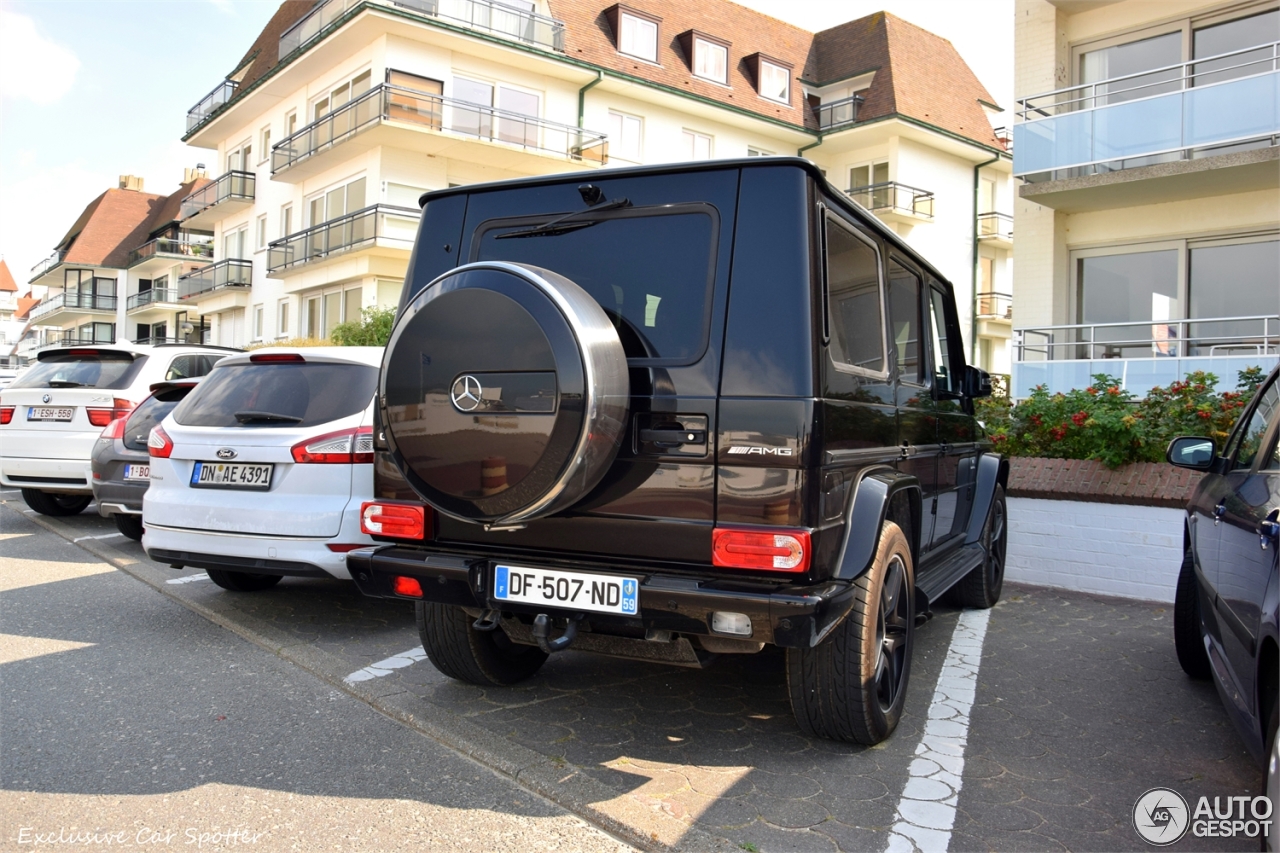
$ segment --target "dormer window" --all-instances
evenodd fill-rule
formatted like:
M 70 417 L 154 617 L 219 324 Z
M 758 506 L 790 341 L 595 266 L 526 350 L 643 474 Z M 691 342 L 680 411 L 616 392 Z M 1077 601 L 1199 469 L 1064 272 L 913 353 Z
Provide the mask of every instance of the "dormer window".
M 765 98 L 784 104 L 789 103 L 790 83 L 790 69 L 761 58 L 760 64 L 759 85 L 759 94 Z
M 696 76 L 722 84 L 727 84 L 728 51 L 725 45 L 713 42 L 698 36 L 694 36 L 693 43 L 693 72 Z
M 623 8 L 617 8 L 618 24 L 617 28 L 619 52 L 651 62 L 657 63 L 658 21 L 648 16 L 642 16 Z

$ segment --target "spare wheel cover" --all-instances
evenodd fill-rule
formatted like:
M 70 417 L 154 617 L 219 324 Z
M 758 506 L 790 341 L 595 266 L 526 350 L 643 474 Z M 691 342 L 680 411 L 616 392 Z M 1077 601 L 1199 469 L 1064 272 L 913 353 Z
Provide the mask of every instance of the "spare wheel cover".
M 595 300 L 572 281 L 550 270 L 515 263 L 479 262 L 458 267 L 430 283 L 399 316 L 386 349 L 380 376 L 380 402 L 387 440 L 397 467 L 418 494 L 439 511 L 453 517 L 494 527 L 515 525 L 566 509 L 595 487 L 611 465 L 625 429 L 629 387 L 626 358 L 614 326 Z

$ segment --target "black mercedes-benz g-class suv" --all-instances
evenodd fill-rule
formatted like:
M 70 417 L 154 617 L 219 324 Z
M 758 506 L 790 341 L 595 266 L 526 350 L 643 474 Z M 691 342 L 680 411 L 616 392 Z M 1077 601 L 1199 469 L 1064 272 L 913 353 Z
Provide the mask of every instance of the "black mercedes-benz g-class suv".
M 870 744 L 887 738 L 902 715 L 917 617 L 946 592 L 964 606 L 991 607 L 1000 596 L 1005 548 L 1007 463 L 990 451 L 973 416 L 972 398 L 991 393 L 987 375 L 965 364 L 952 288 L 942 275 L 802 159 L 772 157 L 525 179 L 428 193 L 378 391 L 374 501 L 362 507 L 363 529 L 385 544 L 349 554 L 351 575 L 366 594 L 415 600 L 420 633 L 430 661 L 449 677 L 480 684 L 510 684 L 532 676 L 552 652 L 568 647 L 622 657 L 698 667 L 719 656 L 782 646 L 796 721 L 809 734 Z

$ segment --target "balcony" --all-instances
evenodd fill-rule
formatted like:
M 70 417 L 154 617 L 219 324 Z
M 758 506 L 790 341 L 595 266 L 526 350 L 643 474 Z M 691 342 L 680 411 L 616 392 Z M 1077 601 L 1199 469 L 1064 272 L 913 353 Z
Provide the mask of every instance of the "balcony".
M 256 177 L 252 172 L 232 170 L 183 199 L 181 203 L 180 214 L 184 227 L 210 231 L 219 219 L 251 206 L 255 197 Z
M 985 320 L 1012 321 L 1012 295 L 998 292 L 979 292 L 976 297 L 977 318 Z
M 272 150 L 272 178 L 295 182 L 323 170 L 336 161 L 384 144 L 500 168 L 516 169 L 537 175 L 565 171 L 566 162 L 600 166 L 608 160 L 606 134 L 480 105 L 383 84 L 277 143 Z M 341 144 L 342 152 L 333 153 Z
M 252 282 L 252 261 L 243 259 L 224 259 L 177 279 L 178 302 L 197 305 L 200 312 L 207 313 L 246 306 Z
M 187 112 L 187 134 L 191 133 L 205 123 L 224 107 L 234 96 L 238 88 L 238 82 L 230 80 L 224 80 Z
M 115 314 L 117 299 L 114 295 L 103 295 L 91 293 L 81 293 L 73 291 L 56 294 L 43 300 L 29 311 L 29 319 L 33 322 L 42 317 L 51 317 L 56 314 L 80 314 L 104 312 Z
M 283 278 L 308 265 L 315 265 L 338 256 L 362 263 L 362 268 L 351 272 L 355 274 L 377 273 L 402 277 L 416 235 L 420 217 L 420 210 L 378 204 L 326 222 L 270 243 L 267 262 L 268 274 L 278 278 Z M 375 270 L 370 262 L 374 257 L 388 263 Z
M 977 234 L 980 241 L 1005 247 L 1011 247 L 1013 242 L 1013 217 L 1008 214 L 993 212 L 977 214 Z
M 213 257 L 213 246 L 211 238 L 200 240 L 162 237 L 153 239 L 131 251 L 128 256 L 126 266 L 144 277 L 149 273 L 170 267 L 177 261 L 210 262 Z
M 1280 315 L 1255 315 L 1239 317 L 1185 319 L 1156 322 L 1150 320 L 1110 323 L 1057 325 L 1014 330 L 1013 392 L 1016 397 L 1026 397 L 1035 386 L 1043 383 L 1051 393 L 1089 386 L 1092 374 L 1105 373 L 1120 377 L 1126 388 L 1139 396 L 1156 386 L 1165 386 L 1195 370 L 1209 371 L 1229 383 L 1239 370 L 1258 365 L 1269 371 L 1280 359 Z
M 822 104 L 816 108 L 819 129 L 825 132 L 840 127 L 856 123 L 859 106 L 865 101 L 861 96 L 855 95 L 844 99 Z
M 993 128 L 993 133 L 997 141 L 1001 143 L 1007 152 L 1012 153 L 1014 149 L 1013 131 L 1011 127 L 1004 126 Z
M 278 55 L 282 60 L 324 35 L 350 10 L 360 5 L 374 6 L 379 5 L 410 12 L 420 16 L 438 20 L 451 25 L 519 41 L 534 47 L 563 53 L 565 26 L 563 22 L 509 6 L 494 0 L 328 0 L 317 6 L 307 15 L 283 33 L 280 38 Z M 189 118 L 188 130 L 193 129 Z
M 28 280 L 29 283 L 33 283 L 63 262 L 66 256 L 66 251 L 56 250 L 48 257 L 35 265 L 31 268 L 31 274 Z
M 168 287 L 166 288 L 153 288 L 149 290 L 141 291 L 128 297 L 126 301 L 126 311 L 131 313 L 162 304 L 175 305 L 179 302 L 179 292 L 177 288 Z
M 849 197 L 884 221 L 912 223 L 933 221 L 934 193 L 896 182 L 891 181 L 845 190 Z
M 1186 160 L 1207 149 L 1269 140 L 1273 146 L 1280 131 L 1280 41 L 1241 50 L 1031 96 L 1018 101 L 1014 174 L 1032 181 L 1057 180 L 1106 173 L 1176 160 Z

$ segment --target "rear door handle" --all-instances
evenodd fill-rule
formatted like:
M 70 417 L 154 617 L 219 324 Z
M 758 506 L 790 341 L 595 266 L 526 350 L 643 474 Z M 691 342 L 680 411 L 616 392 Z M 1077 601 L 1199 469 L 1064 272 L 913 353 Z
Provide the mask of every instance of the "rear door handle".
M 705 430 L 650 429 L 643 429 L 639 431 L 640 441 L 652 443 L 657 446 L 666 447 L 674 447 L 686 444 L 705 444 L 707 435 Z
M 1214 521 L 1215 525 L 1218 525 L 1225 513 L 1226 509 L 1225 504 L 1221 503 L 1214 508 Z

